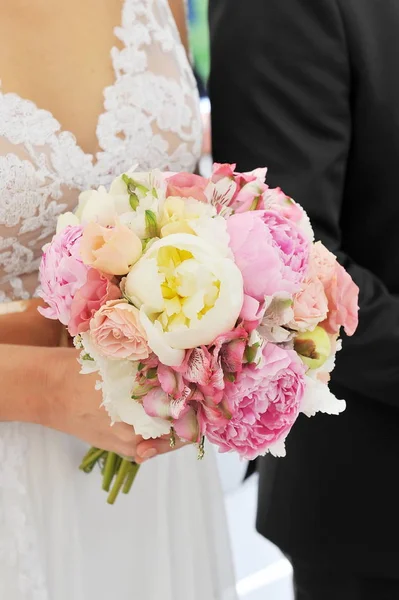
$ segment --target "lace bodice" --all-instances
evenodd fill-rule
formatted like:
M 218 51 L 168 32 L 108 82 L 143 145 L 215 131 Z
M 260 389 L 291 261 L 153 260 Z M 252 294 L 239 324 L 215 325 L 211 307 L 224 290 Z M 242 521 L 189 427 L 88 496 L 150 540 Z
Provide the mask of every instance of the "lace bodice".
M 37 283 L 37 273 L 42 247 L 54 233 L 57 216 L 68 209 L 74 209 L 81 190 L 109 184 L 114 177 L 135 164 L 143 170 L 154 168 L 177 170 L 192 170 L 199 157 L 201 138 L 199 108 L 195 82 L 176 28 L 167 0 L 124 0 L 121 23 L 114 33 L 122 43 L 122 49 L 112 48 L 111 54 L 115 75 L 114 84 L 104 89 L 104 112 L 98 117 L 97 136 L 100 150 L 95 156 L 87 154 L 82 150 L 71 132 L 63 131 L 59 122 L 49 113 L 28 100 L 11 93 L 3 94 L 0 88 L 0 302 L 29 297 L 34 293 Z

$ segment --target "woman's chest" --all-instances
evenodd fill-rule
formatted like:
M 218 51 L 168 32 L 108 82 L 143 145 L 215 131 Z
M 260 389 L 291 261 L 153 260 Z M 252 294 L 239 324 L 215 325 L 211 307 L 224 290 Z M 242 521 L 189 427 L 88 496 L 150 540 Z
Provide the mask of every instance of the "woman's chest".
M 93 0 L 78 0 L 45 2 L 41 0 L 30 4 L 17 0 L 8 4 L 8 8 L 0 7 L 0 76 L 3 92 L 12 92 L 35 103 L 38 107 L 48 110 L 66 130 L 73 132 L 80 146 L 85 152 L 93 154 L 99 150 L 96 132 L 98 118 L 103 109 L 103 90 L 114 83 L 115 75 L 111 58 L 111 48 L 122 43 L 114 35 L 114 28 L 121 25 L 122 11 L 122 0 L 97 1 Z

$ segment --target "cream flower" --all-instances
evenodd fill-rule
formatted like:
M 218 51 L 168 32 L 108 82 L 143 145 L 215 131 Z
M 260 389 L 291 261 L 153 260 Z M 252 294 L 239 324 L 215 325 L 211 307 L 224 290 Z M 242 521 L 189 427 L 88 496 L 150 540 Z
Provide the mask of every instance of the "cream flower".
M 149 346 L 164 365 L 171 366 L 179 366 L 184 358 L 184 350 L 211 343 L 220 334 L 230 330 L 235 326 L 243 304 L 243 283 L 241 274 L 234 262 L 219 252 L 216 247 L 199 237 L 183 233 L 170 235 L 152 244 L 147 251 L 131 270 L 126 279 L 125 294 L 140 310 L 141 322 L 147 334 Z

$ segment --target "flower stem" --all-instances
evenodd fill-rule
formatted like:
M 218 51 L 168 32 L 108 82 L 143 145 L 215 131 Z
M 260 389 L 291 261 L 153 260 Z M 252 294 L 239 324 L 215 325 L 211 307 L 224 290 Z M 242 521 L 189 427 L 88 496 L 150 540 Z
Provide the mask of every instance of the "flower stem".
M 115 481 L 108 497 L 107 502 L 113 505 L 123 485 L 130 468 L 131 463 L 128 459 L 123 459 L 122 461 Z
M 122 459 L 118 454 L 116 458 L 115 469 L 115 473 L 119 471 L 120 466 L 122 462 Z
M 106 457 L 104 470 L 103 477 L 103 490 L 109 492 L 112 481 L 115 475 L 116 469 L 115 470 L 117 456 L 116 453 L 108 452 Z
M 95 464 L 101 457 L 105 452 L 104 450 L 92 448 L 88 452 L 83 459 L 81 464 L 79 468 L 84 471 L 88 472 L 92 469 Z
M 125 480 L 122 491 L 124 494 L 128 494 L 130 491 L 136 476 L 140 467 L 141 466 L 135 463 L 131 463 L 129 472 L 128 473 L 125 479 Z

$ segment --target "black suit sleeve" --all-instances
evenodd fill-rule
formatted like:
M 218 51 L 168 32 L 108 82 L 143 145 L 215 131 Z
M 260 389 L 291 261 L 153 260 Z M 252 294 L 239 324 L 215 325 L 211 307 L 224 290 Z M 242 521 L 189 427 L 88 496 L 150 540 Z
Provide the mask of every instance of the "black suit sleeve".
M 399 297 L 390 293 L 381 281 L 368 270 L 353 261 L 346 252 L 340 224 L 346 172 L 351 145 L 351 94 L 353 82 L 344 27 L 336 0 L 211 0 L 212 65 L 210 87 L 212 105 L 214 158 L 219 162 L 237 162 L 239 171 L 265 165 L 269 166 L 268 183 L 273 186 L 280 186 L 307 210 L 315 231 L 316 239 L 321 239 L 340 259 L 360 288 L 360 326 L 354 337 L 344 339 L 344 350 L 339 353 L 334 378 L 335 382 L 346 389 L 399 407 Z

